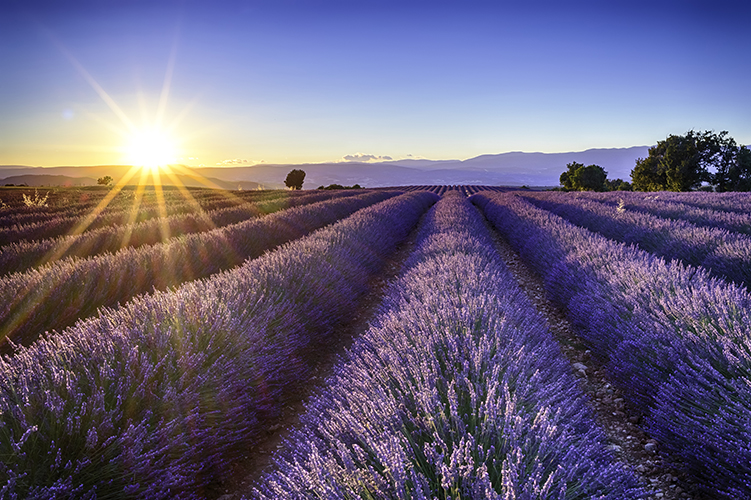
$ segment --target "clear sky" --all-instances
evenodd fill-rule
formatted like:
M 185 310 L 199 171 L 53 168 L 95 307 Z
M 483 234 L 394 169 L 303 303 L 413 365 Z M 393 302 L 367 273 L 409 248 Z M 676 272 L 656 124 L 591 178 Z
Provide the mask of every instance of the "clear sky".
M 0 164 L 51 166 L 127 163 L 140 136 L 170 144 L 175 161 L 190 165 L 324 162 L 362 154 L 394 158 L 464 159 L 483 154 L 517 151 L 554 152 L 653 144 L 669 135 L 693 130 L 726 130 L 741 144 L 751 144 L 751 2 L 701 1 L 477 1 L 255 0 L 238 1 L 0 0 Z

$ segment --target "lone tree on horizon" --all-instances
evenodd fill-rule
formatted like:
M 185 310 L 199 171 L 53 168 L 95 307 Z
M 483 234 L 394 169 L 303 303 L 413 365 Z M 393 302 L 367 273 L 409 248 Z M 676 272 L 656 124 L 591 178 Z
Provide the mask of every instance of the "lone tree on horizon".
M 292 169 L 288 174 L 284 182 L 287 187 L 294 190 L 298 190 L 302 189 L 303 184 L 306 173 L 302 170 L 298 169 Z
M 106 186 L 111 184 L 113 182 L 113 178 L 111 176 L 107 175 L 108 176 L 101 177 L 97 179 L 97 184 Z

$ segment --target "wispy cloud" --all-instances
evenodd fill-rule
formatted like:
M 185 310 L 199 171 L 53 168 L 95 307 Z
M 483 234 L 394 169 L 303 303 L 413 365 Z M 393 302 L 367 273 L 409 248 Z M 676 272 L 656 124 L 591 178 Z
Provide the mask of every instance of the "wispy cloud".
M 353 155 L 346 155 L 343 157 L 343 161 L 348 162 L 363 162 L 390 161 L 394 159 L 389 156 L 383 156 L 367 154 L 357 153 Z
M 243 165 L 253 164 L 258 163 L 263 163 L 265 160 L 257 161 L 252 160 L 235 158 L 236 159 L 229 159 L 221 161 L 216 163 L 217 166 Z

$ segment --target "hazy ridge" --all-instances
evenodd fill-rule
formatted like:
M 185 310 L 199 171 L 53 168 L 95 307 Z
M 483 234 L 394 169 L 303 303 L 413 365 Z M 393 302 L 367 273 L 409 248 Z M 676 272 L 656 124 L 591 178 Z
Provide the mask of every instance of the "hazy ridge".
M 191 169 L 197 174 L 206 178 L 206 183 L 182 174 L 177 177 L 186 185 L 216 187 L 226 189 L 255 189 L 260 185 L 266 188 L 281 188 L 289 170 L 296 168 L 306 171 L 304 188 L 310 189 L 335 183 L 346 185 L 359 184 L 364 187 L 376 187 L 406 185 L 508 185 L 555 186 L 559 184 L 559 176 L 570 162 L 601 165 L 608 173 L 608 178 L 629 180 L 636 159 L 648 156 L 648 145 L 625 148 L 594 149 L 578 152 L 550 153 L 513 152 L 483 155 L 465 160 L 443 160 L 409 159 L 371 163 L 341 162 L 298 164 L 263 164 L 235 167 L 203 167 Z M 117 180 L 124 175 L 129 167 L 116 165 L 79 167 L 71 166 L 48 167 L 0 166 L 0 184 L 57 185 L 63 184 L 80 185 L 94 185 L 96 178 L 109 175 Z M 162 182 L 169 185 L 173 182 L 163 174 Z M 138 178 L 133 178 L 131 184 L 137 184 Z M 44 176 L 35 179 L 26 176 Z M 59 176 L 68 177 L 68 181 Z

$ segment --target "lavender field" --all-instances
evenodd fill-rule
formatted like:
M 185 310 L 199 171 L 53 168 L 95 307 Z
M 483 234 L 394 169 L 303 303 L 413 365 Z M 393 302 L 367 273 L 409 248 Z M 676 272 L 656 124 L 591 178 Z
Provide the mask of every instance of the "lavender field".
M 559 499 L 751 499 L 751 195 L 734 193 L 562 193 L 475 186 L 406 186 L 391 188 L 319 191 L 122 190 L 59 190 L 45 206 L 30 207 L 5 196 L 0 223 L 0 499 Z

